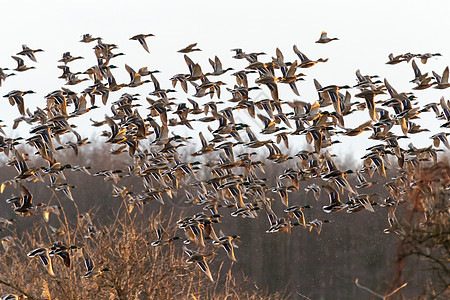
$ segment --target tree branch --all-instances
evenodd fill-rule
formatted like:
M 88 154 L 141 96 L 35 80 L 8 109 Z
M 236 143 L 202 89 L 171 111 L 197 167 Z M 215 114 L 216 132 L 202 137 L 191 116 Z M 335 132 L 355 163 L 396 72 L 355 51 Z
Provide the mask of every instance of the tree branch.
M 13 285 L 1 279 L 0 280 L 0 284 L 6 285 L 7 286 L 15 290 L 24 295 L 29 299 L 34 299 L 34 297 L 33 297 L 24 291 L 19 287 Z
M 394 290 L 390 293 L 384 296 L 377 293 L 366 287 L 365 287 L 358 283 L 360 282 L 359 281 L 357 277 L 355 280 L 355 283 L 357 286 L 358 287 L 365 290 L 373 295 L 378 297 L 384 300 L 391 296 L 407 285 L 407 283 L 405 283 L 399 287 Z

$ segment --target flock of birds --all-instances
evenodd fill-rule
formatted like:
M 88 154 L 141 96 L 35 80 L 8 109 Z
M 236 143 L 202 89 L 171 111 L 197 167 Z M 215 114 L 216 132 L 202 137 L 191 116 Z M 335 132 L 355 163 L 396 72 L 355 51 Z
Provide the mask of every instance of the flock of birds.
M 102 38 L 84 34 L 81 43 L 92 43 L 97 64 L 82 72 L 72 72 L 68 63 L 84 58 L 65 52 L 59 61 L 66 87 L 46 94 L 44 106 L 31 111 L 26 104 L 35 92 L 14 90 L 4 95 L 18 110 L 20 116 L 13 121 L 13 130 L 23 121 L 31 126 L 30 138 L 8 138 L 3 130 L 0 136 L 0 150 L 7 158 L 7 165 L 15 168 L 17 176 L 1 183 L 0 193 L 11 186 L 20 190 L 20 195 L 6 199 L 16 214 L 25 217 L 42 213 L 48 222 L 50 213 L 59 214 L 59 207 L 35 202 L 27 187 L 36 182 L 45 182 L 51 190 L 63 192 L 70 200 L 75 201 L 64 173 L 68 171 L 80 171 L 89 176 L 101 176 L 112 184 L 112 196 L 125 198 L 129 211 L 155 200 L 161 203 L 180 189 L 185 195 L 185 201 L 200 211 L 177 221 L 177 227 L 185 233 L 183 249 L 188 256 L 187 262 L 195 263 L 213 281 L 206 258 L 214 252 L 190 249 L 194 245 L 199 248 L 212 249 L 207 244 L 224 248 L 230 261 L 236 261 L 234 252 L 236 235 L 227 235 L 221 231 L 217 235 L 214 229 L 227 212 L 234 217 L 255 218 L 262 214 L 269 218 L 267 233 L 288 232 L 293 228 L 315 229 L 319 235 L 326 220 L 307 218 L 304 211 L 312 207 L 309 203 L 289 200 L 289 192 L 298 191 L 300 182 L 307 182 L 306 193 L 318 202 L 324 190 L 330 202 L 322 207 L 325 213 L 344 211 L 352 213 L 364 210 L 374 212 L 374 206 L 387 207 L 389 226 L 386 232 L 402 233 L 395 216 L 396 207 L 404 202 L 405 192 L 415 184 L 413 175 L 422 165 L 437 161 L 441 143 L 450 150 L 446 131 L 430 135 L 434 145 L 417 149 L 411 142 L 405 150 L 398 141 L 428 130 L 417 123 L 420 114 L 432 111 L 445 129 L 450 127 L 450 102 L 442 98 L 437 102 L 419 106 L 415 95 L 407 92 L 397 92 L 387 80 L 356 71 L 356 84 L 352 86 L 322 85 L 314 78 L 318 99 L 311 102 L 281 99 L 277 88 L 286 83 L 295 95 L 300 96 L 296 82 L 306 78 L 306 70 L 329 59 L 311 60 L 294 45 L 292 50 L 299 59 L 287 61 L 278 47 L 274 57 L 267 59 L 264 52 L 247 53 L 241 49 L 233 49 L 233 58 L 247 63 L 239 70 L 223 67 L 219 58 L 209 59 L 213 71 L 206 72 L 186 54 L 201 50 L 194 43 L 178 51 L 183 54 L 187 67 L 186 72 L 172 75 L 172 88 L 163 88 L 156 77 L 159 71 L 141 67 L 136 71 L 128 65 L 124 66 L 130 77 L 130 83 L 117 83 L 113 74 L 118 67 L 110 63 L 122 53 L 115 53 L 117 45 L 104 43 Z M 77 132 L 71 121 L 99 107 L 98 96 L 104 106 L 110 106 L 112 114 L 99 121 L 91 120 L 94 127 L 108 126 L 101 135 L 106 143 L 113 145 L 111 156 L 127 152 L 133 162 L 126 169 L 104 170 L 92 174 L 88 166 L 72 165 L 57 161 L 56 152 L 71 148 L 76 156 L 89 141 Z M 327 148 L 338 142 L 341 136 L 356 136 L 366 131 L 371 133 L 369 138 L 379 143 L 367 149 L 362 166 L 354 170 L 341 170 Z M 448 66 L 441 76 L 435 72 L 422 74 L 416 61 L 426 64 L 427 59 L 441 54 L 406 54 L 390 56 L 387 64 L 412 63 L 414 90 L 430 88 L 444 89 L 450 87 Z M 64 245 L 60 240 L 51 245 L 32 250 L 28 257 L 39 257 L 49 274 L 54 276 L 51 257 L 60 257 L 68 268 L 71 264 L 71 253 L 78 247 Z M 33 69 L 25 60 L 36 62 L 41 49 L 34 50 L 24 45 L 22 51 L 11 57 L 18 63 L 15 69 L 0 68 L 0 85 L 11 76 Z M 169 234 L 159 221 L 155 221 L 156 238 L 152 246 L 162 246 L 181 238 Z M 276 186 L 267 186 L 264 174 L 273 164 L 289 166 L 276 177 Z M 356 128 L 345 127 L 346 116 L 359 111 L 367 111 L 367 119 Z M 377 176 L 386 181 L 387 197 L 364 193 L 365 189 L 378 183 L 373 178 Z M 92 257 L 84 252 L 87 278 L 98 276 L 108 269 L 94 265 Z M 245 111 L 262 126 L 258 136 L 247 123 L 235 122 L 235 116 Z M 94 238 L 99 234 L 88 213 L 79 216 L 86 229 L 86 238 Z M 132 191 L 119 183 L 126 176 L 141 178 L 143 191 Z M 143 102 L 139 94 L 125 93 L 111 100 L 122 89 L 129 89 L 144 85 L 149 86 L 149 93 Z M 192 130 L 198 138 L 176 135 L 170 128 L 199 128 L 208 130 Z M 297 136 L 304 136 L 310 145 L 290 156 L 282 148 L 297 151 Z M 177 86 L 197 100 L 186 97 L 186 101 L 169 96 Z M 129 38 L 139 42 L 148 53 L 147 39 L 153 34 L 140 34 Z M 216 79 L 228 73 L 236 80 L 234 87 L 223 88 L 226 83 Z M 270 91 L 270 97 L 256 101 L 252 100 L 252 90 Z M 48 163 L 44 166 L 30 166 L 33 155 L 39 156 Z M 395 178 L 387 178 L 386 169 L 395 165 L 399 171 Z M 275 213 L 271 204 L 279 199 L 284 207 L 283 211 Z M 328 43 L 338 38 L 329 38 L 324 31 L 316 43 Z M 6 251 L 14 238 L 7 236 L 0 240 Z M 138 107 L 147 104 L 148 115 L 142 117 Z M 81 86 L 83 81 L 90 84 L 75 92 L 67 86 Z M 182 147 L 191 144 L 195 145 L 195 152 L 187 153 Z M 0 217 L 1 227 L 11 226 L 12 221 Z M 256 159 L 265 153 L 269 153 L 264 161 Z M 349 89 L 357 92 L 353 95 L 359 101 L 353 101 Z M 0 299 L 18 299 L 7 295 Z M 28 151 L 26 144 L 38 152 Z

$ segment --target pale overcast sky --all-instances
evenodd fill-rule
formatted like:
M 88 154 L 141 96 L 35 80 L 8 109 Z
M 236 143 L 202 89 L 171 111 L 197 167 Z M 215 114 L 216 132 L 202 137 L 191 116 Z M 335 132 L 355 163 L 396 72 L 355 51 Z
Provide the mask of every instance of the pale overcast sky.
M 91 44 L 79 43 L 81 35 L 87 33 L 102 37 L 105 43 L 116 43 L 125 55 L 110 62 L 120 68 L 113 71 L 118 82 L 128 82 L 129 78 L 124 68 L 125 62 L 136 69 L 143 66 L 162 71 L 156 76 L 164 89 L 172 86 L 168 78 L 177 73 L 187 73 L 187 68 L 182 55 L 176 51 L 195 41 L 203 51 L 188 54 L 194 61 L 201 64 L 204 72 L 212 71 L 207 59 L 218 55 L 225 68 L 230 66 L 237 70 L 244 69 L 247 64 L 244 60 L 232 59 L 231 48 L 241 48 L 247 52 L 264 52 L 269 55 L 259 57 L 261 61 L 270 61 L 278 46 L 288 62 L 297 59 L 292 50 L 294 44 L 311 59 L 329 58 L 328 62 L 303 71 L 307 74 L 306 80 L 297 83 L 301 96 L 297 97 L 288 88 L 281 91 L 281 98 L 312 102 L 318 98 L 313 83 L 314 77 L 323 85 L 355 85 L 355 70 L 360 69 L 363 74 L 377 75 L 388 80 L 400 92 L 409 92 L 414 85 L 408 82 L 414 77 L 411 64 L 386 65 L 388 54 L 439 52 L 444 56 L 431 60 L 425 65 L 418 63 L 423 72 L 435 71 L 441 74 L 445 67 L 450 64 L 450 44 L 447 34 L 450 1 L 336 1 L 330 0 L 312 1 L 85 1 L 9 1 L 2 4 L 0 67 L 16 68 L 15 61 L 10 57 L 21 50 L 21 44 L 27 44 L 31 49 L 41 48 L 46 52 L 36 54 L 38 64 L 25 59 L 25 63 L 37 68 L 7 79 L 0 88 L 2 96 L 15 89 L 36 91 L 37 95 L 26 95 L 25 100 L 26 106 L 32 108 L 36 105 L 44 107 L 44 95 L 64 86 L 64 80 L 56 78 L 62 73 L 57 67 L 63 52 L 69 51 L 75 56 L 82 56 L 86 58 L 69 64 L 72 71 L 83 71 L 96 63 Z M 450 99 L 448 90 L 428 89 L 424 91 L 414 91 L 421 106 L 429 102 L 438 102 L 441 95 Z M 151 54 L 146 53 L 136 41 L 130 41 L 130 37 L 140 33 L 151 33 L 156 36 L 147 39 Z M 135 89 L 127 88 L 114 93 L 113 102 L 124 92 L 146 94 L 154 89 L 152 84 Z M 17 108 L 10 107 L 6 98 L 2 98 L 3 104 L 0 119 L 8 120 L 12 114 L 18 118 Z M 432 113 L 423 114 L 423 126 L 437 129 L 439 124 Z M 329 36 L 341 39 L 324 45 L 314 43 L 325 29 Z M 69 88 L 79 93 L 92 82 L 85 82 Z M 355 126 L 368 119 L 367 111 L 356 116 Z M 106 111 L 100 109 L 86 118 L 102 119 Z M 419 145 L 422 138 L 424 145 L 431 143 L 426 133 L 413 141 Z M 219 78 L 230 85 L 234 85 L 234 79 L 227 74 Z M 180 99 L 185 99 L 186 95 L 182 92 L 174 95 Z M 349 149 L 352 145 L 346 142 L 341 149 Z M 223 92 L 222 100 L 228 99 L 228 95 Z M 200 104 L 208 101 L 201 99 Z M 266 87 L 261 87 L 268 94 Z

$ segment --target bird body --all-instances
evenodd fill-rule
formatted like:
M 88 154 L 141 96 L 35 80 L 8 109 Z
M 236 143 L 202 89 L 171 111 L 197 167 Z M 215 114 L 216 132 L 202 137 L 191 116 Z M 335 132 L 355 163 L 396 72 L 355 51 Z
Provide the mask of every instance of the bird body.
M 314 43 L 319 43 L 323 44 L 328 43 L 334 40 L 340 40 L 337 38 L 330 38 L 327 36 L 327 32 L 323 31 L 322 32 L 320 38 Z
M 141 44 L 145 51 L 149 53 L 149 49 L 147 44 L 145 38 L 152 36 L 155 36 L 152 34 L 139 34 L 130 38 L 130 40 L 136 40 Z
M 45 50 L 39 49 L 34 50 L 30 48 L 26 45 L 22 45 L 22 51 L 16 54 L 17 55 L 24 55 L 28 57 L 31 60 L 35 62 L 37 62 L 36 58 L 35 58 L 34 54 L 38 52 L 42 52 Z
M 202 50 L 198 48 L 194 48 L 197 46 L 197 43 L 193 43 L 189 45 L 184 48 L 181 49 L 176 52 L 183 53 L 188 53 L 196 51 L 200 51 Z
M 204 254 L 196 252 L 195 252 L 189 249 L 185 246 L 183 246 L 183 249 L 185 253 L 189 256 L 187 260 L 185 261 L 188 263 L 196 263 L 198 267 L 202 270 L 213 283 L 214 281 L 208 265 L 205 260 L 205 257 L 211 256 L 213 254 L 211 253 Z

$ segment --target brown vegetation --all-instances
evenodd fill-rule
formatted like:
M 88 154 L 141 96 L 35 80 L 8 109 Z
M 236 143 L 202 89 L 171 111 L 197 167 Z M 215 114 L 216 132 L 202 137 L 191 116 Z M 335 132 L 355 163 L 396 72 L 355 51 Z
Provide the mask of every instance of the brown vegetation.
M 443 297 L 448 298 L 450 294 L 450 208 L 449 204 L 450 172 L 450 165 L 445 161 L 422 169 L 414 175 L 415 183 L 408 192 L 405 205 L 403 205 L 401 214 L 397 216 L 398 227 L 400 231 L 400 241 L 397 252 L 397 270 L 394 285 L 399 283 L 403 280 L 413 280 L 417 278 L 414 273 L 423 272 L 428 275 L 425 281 L 420 284 L 423 289 L 422 296 L 427 299 L 433 299 Z M 407 271 L 405 276 L 405 267 Z
M 187 263 L 186 258 L 175 251 L 173 245 L 154 247 L 150 245 L 156 238 L 152 220 L 160 215 L 146 219 L 133 217 L 122 208 L 111 223 L 99 226 L 98 235 L 88 238 L 82 229 L 84 220 L 74 226 L 64 222 L 64 218 L 60 218 L 61 225 L 66 233 L 56 237 L 42 223 L 35 226 L 33 230 L 25 233 L 19 238 L 14 236 L 12 245 L 3 253 L 0 262 L 1 273 L 0 278 L 0 291 L 26 295 L 30 299 L 198 299 L 215 299 L 224 298 L 238 299 L 283 298 L 280 294 L 267 294 L 261 291 L 245 289 L 245 282 L 237 282 L 237 278 L 220 266 L 218 274 L 225 274 L 213 282 L 201 275 L 198 268 Z M 32 249 L 45 245 L 51 245 L 56 240 L 67 246 L 77 245 L 69 250 L 71 259 L 70 267 L 65 266 L 62 260 L 56 255 L 51 258 L 55 277 L 48 273 L 38 258 L 31 260 L 25 254 Z M 87 252 L 97 266 L 107 269 L 101 275 L 90 278 L 82 277 L 86 273 L 83 252 Z

